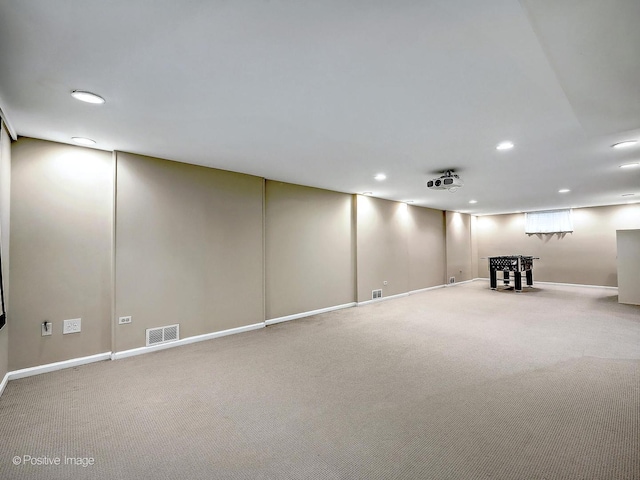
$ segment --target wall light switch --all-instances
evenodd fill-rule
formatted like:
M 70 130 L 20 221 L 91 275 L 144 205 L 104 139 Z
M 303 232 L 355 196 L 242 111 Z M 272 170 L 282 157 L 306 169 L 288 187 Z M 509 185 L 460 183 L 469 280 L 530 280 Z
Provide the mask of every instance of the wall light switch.
M 41 335 L 44 336 L 48 336 L 52 335 L 52 329 L 53 331 L 52 322 L 47 321 L 43 321 L 41 325 Z

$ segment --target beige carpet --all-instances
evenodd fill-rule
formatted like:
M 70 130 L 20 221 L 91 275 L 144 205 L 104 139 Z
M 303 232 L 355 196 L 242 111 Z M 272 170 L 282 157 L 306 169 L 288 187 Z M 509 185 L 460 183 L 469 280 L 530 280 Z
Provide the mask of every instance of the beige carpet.
M 488 282 L 480 281 L 280 324 L 260 330 L 147 355 L 71 369 L 9 382 L 0 402 L 0 479 L 326 479 L 423 479 L 640 480 L 640 307 L 619 305 L 613 290 L 540 285 L 522 293 L 489 290 Z M 25 454 L 37 459 L 94 458 L 94 465 L 31 465 Z M 21 465 L 11 463 L 14 456 L 20 457 Z

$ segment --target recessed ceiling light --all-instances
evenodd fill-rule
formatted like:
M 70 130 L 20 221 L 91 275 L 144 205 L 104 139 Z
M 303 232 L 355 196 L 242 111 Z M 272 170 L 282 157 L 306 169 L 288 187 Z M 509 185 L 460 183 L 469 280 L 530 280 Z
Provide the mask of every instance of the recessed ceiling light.
M 411 204 L 416 203 L 412 200 L 408 200 L 403 203 Z
M 566 189 L 561 189 L 557 192 L 560 193 L 566 193 L 570 192 L 570 189 L 568 189 L 564 188 Z
M 78 90 L 75 90 L 70 93 L 75 98 L 86 103 L 99 104 L 105 104 L 105 99 L 98 95 L 91 92 Z
M 471 200 L 467 203 L 473 204 L 477 203 L 477 200 Z
M 373 192 L 367 191 L 368 192 L 363 192 L 362 195 L 369 196 L 373 195 Z
M 617 143 L 613 145 L 612 144 L 612 148 L 619 149 L 621 149 L 633 146 L 637 144 L 637 140 L 627 140 L 629 141 L 625 141 Z
M 385 174 L 383 173 L 379 173 L 373 178 L 378 181 L 382 181 L 386 179 L 387 178 Z
M 96 142 L 93 140 L 88 138 L 80 137 L 72 137 L 71 140 L 78 144 L 86 146 L 95 144 Z
M 640 163 L 636 163 L 631 163 L 620 165 L 619 168 L 634 168 L 640 166 Z
M 500 143 L 496 146 L 497 151 L 498 150 L 508 150 L 513 148 L 514 147 L 514 143 L 510 141 L 505 141 Z
M 636 195 L 632 193 L 628 193 L 626 194 L 622 194 L 622 197 L 628 197 Z

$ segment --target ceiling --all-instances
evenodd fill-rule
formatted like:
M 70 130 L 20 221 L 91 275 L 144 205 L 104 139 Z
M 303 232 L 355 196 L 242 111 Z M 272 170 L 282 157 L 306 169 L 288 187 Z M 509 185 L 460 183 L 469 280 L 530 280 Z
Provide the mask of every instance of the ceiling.
M 626 203 L 640 197 L 640 169 L 620 169 L 621 164 L 640 161 L 640 143 L 623 151 L 611 148 L 612 143 L 640 138 L 640 4 L 639 0 L 349 0 L 298 1 L 290 0 L 180 0 L 0 0 L 0 107 L 11 130 L 18 135 L 70 143 L 73 136 L 94 138 L 95 148 L 131 152 L 261 176 L 270 179 L 350 193 L 373 192 L 374 196 L 433 208 L 485 214 Z M 456 192 L 427 190 L 425 182 L 452 168 L 466 184 Z M 82 103 L 69 96 L 74 89 L 93 91 L 106 99 L 104 106 Z M 509 139 L 516 147 L 498 152 L 496 144 Z M 380 171 L 388 176 L 384 182 L 373 179 Z

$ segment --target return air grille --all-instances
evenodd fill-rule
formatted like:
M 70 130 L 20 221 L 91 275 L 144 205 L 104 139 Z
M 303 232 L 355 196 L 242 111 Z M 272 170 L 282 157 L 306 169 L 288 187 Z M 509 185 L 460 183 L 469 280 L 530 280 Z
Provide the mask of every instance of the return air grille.
M 373 290 L 372 293 L 372 299 L 375 299 L 382 298 L 382 290 L 380 289 L 376 290 Z
M 169 342 L 179 340 L 179 324 L 166 326 L 148 329 L 146 331 L 146 346 L 150 346 Z

